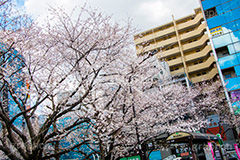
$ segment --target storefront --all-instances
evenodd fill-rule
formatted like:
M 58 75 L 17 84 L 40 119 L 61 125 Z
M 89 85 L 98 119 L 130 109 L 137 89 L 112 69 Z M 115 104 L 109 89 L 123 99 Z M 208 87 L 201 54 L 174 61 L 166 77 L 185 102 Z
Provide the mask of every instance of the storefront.
M 194 160 L 224 160 L 224 152 L 221 148 L 219 144 L 219 137 L 216 137 L 218 136 L 212 134 L 196 133 L 181 132 L 177 132 L 172 134 L 167 138 L 167 143 L 170 144 L 173 154 L 182 159 L 185 160 L 193 159 Z

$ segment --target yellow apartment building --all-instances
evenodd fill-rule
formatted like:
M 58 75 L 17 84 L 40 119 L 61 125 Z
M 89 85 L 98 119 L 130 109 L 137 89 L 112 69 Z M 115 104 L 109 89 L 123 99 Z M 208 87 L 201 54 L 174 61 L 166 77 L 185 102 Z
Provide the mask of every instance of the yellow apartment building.
M 161 61 L 166 61 L 169 66 L 170 72 L 172 76 L 178 75 L 182 75 L 186 76 L 191 83 L 195 83 L 215 78 L 218 73 L 215 60 L 212 54 L 212 50 L 208 35 L 206 31 L 206 25 L 204 21 L 203 15 L 200 8 L 194 10 L 195 13 L 179 19 L 174 19 L 170 22 L 166 24 L 151 29 L 138 34 L 134 36 L 134 40 L 136 45 L 137 55 L 149 53 L 153 54 Z

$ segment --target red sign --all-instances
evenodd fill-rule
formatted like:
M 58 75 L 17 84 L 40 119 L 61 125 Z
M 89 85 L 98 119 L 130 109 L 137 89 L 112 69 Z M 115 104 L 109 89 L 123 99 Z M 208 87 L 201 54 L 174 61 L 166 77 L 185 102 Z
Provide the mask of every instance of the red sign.
M 213 128 L 208 128 L 206 133 L 211 134 L 215 134 L 213 135 L 219 134 L 220 128 L 220 127 L 211 127 Z M 227 140 L 226 135 L 226 134 L 222 135 L 221 136 L 223 141 Z M 223 126 L 221 126 L 222 133 L 224 133 L 224 129 Z
M 181 157 L 186 156 L 190 155 L 189 154 L 189 152 L 184 152 L 186 153 L 181 153 Z

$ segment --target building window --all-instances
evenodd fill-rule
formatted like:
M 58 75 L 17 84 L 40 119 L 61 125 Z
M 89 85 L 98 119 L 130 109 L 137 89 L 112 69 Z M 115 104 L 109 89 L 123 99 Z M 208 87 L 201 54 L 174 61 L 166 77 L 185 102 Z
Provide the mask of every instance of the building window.
M 153 82 L 157 82 L 158 80 L 159 79 L 155 77 L 154 79 L 153 77 Z
M 233 78 L 232 77 L 230 73 L 229 74 L 225 74 L 225 79 Z
M 204 11 L 204 13 L 206 17 L 206 19 L 216 16 L 217 16 L 217 14 L 216 7 L 212 7 L 214 8 L 211 8 L 207 10 Z
M 236 77 L 236 74 L 234 68 L 233 67 L 231 68 L 227 68 L 229 69 L 222 70 L 222 73 L 224 77 L 224 79 L 227 79 Z
M 226 46 L 216 49 L 216 51 L 218 58 L 221 58 L 226 56 L 229 55 L 228 47 Z
M 158 51 L 156 49 L 151 52 L 150 51 L 150 55 L 155 55 Z

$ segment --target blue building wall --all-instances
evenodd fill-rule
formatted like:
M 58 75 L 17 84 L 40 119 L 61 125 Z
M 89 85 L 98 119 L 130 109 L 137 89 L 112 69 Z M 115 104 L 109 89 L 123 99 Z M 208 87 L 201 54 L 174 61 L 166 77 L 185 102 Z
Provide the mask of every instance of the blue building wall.
M 226 83 L 226 87 L 229 92 L 230 96 L 232 100 L 234 109 L 235 109 L 236 113 L 239 112 L 239 108 L 240 92 L 240 33 L 240 0 L 201 0 L 202 5 L 210 32 L 212 36 L 213 44 L 217 54 L 220 67 L 223 74 L 224 79 Z
M 8 59 L 9 63 L 10 61 L 9 66 L 15 68 L 16 71 L 17 69 L 17 73 L 16 73 L 10 77 L 10 84 L 14 84 L 14 90 L 16 94 L 20 95 L 22 94 L 20 89 L 26 86 L 25 79 L 24 77 L 21 77 L 23 65 L 23 57 L 20 55 L 18 53 L 15 49 L 11 54 L 10 58 Z M 20 112 L 20 110 L 17 106 L 17 105 L 10 94 L 9 95 L 9 114 L 11 118 Z M 24 120 L 22 116 L 21 116 L 14 121 L 15 125 L 19 127 L 19 128 L 24 127 Z
M 76 148 L 76 152 L 71 151 L 71 152 L 65 154 L 60 157 L 61 160 L 78 160 L 85 159 L 98 160 L 99 158 L 99 156 L 95 154 L 92 156 L 91 156 L 88 158 L 85 157 L 84 154 L 78 152 L 78 150 L 80 150 L 87 155 L 88 155 L 94 152 L 92 149 L 99 151 L 98 146 L 98 145 L 91 144 L 87 145 L 85 144 L 83 145 L 77 149 Z M 81 143 L 82 141 L 81 142 L 82 136 L 83 138 L 85 133 L 86 134 L 86 130 L 90 127 L 88 123 L 83 123 L 79 126 L 75 126 L 78 127 L 74 132 L 80 138 L 75 138 L 73 137 L 66 140 L 68 138 L 66 137 L 59 141 L 59 144 L 60 148 L 64 148 L 66 149 L 70 147 L 71 146 Z M 74 118 L 70 117 L 66 117 L 58 119 L 57 123 L 57 127 L 60 131 L 63 128 L 68 126 L 70 121 L 72 123 L 75 121 Z M 44 123 L 47 117 L 48 116 L 39 115 L 38 117 L 38 121 L 40 125 Z M 53 125 L 52 127 L 51 125 L 50 132 L 53 130 Z
M 79 141 L 83 138 L 81 137 L 88 137 L 83 135 L 86 134 L 86 130 L 89 129 L 89 124 L 87 123 L 83 123 L 79 126 L 77 126 L 74 128 L 80 127 L 73 132 L 78 136 L 79 136 L 79 139 L 75 139 L 70 141 L 72 142 L 67 141 L 66 142 L 64 138 L 60 143 L 61 147 L 64 148 L 68 148 L 73 145 L 79 144 L 83 141 Z M 69 159 L 85 159 L 86 157 L 82 154 L 78 152 L 70 152 L 66 154 L 65 154 L 60 157 L 60 159 L 64 160 Z M 89 146 L 85 144 L 78 148 L 82 151 L 82 152 L 88 154 L 86 155 L 93 153 L 93 150 L 90 148 L 94 148 L 97 149 L 95 145 L 91 144 Z M 58 128 L 67 127 L 65 126 L 67 121 L 75 121 L 74 118 L 70 117 L 66 117 L 61 119 L 58 121 Z M 94 159 L 93 156 L 90 156 L 90 157 L 86 159 Z M 76 151 L 78 150 L 77 148 Z
M 9 76 L 4 78 L 8 78 L 8 81 L 17 95 L 21 95 L 22 94 L 20 88 L 24 87 L 25 85 L 24 78 L 19 75 L 22 74 L 23 61 L 23 57 L 20 55 L 19 55 L 17 51 L 13 49 L 9 51 L 7 49 L 6 51 L 5 45 L 1 45 L 1 49 L 0 50 L 4 53 L 1 58 L 0 62 L 1 66 L 7 70 L 10 68 L 17 72 L 13 73 L 15 74 L 6 74 Z M 8 92 L 9 86 L 6 84 L 4 84 L 1 81 L 1 87 L 4 85 L 4 90 L 1 94 L 1 100 L 6 101 L 6 106 L 4 106 L 5 110 L 9 115 L 11 119 L 13 117 L 20 112 L 20 110 L 17 106 L 17 105 L 14 101 L 9 91 Z M 14 121 L 14 124 L 17 128 L 22 129 L 24 123 L 23 121 L 23 117 L 21 116 Z

